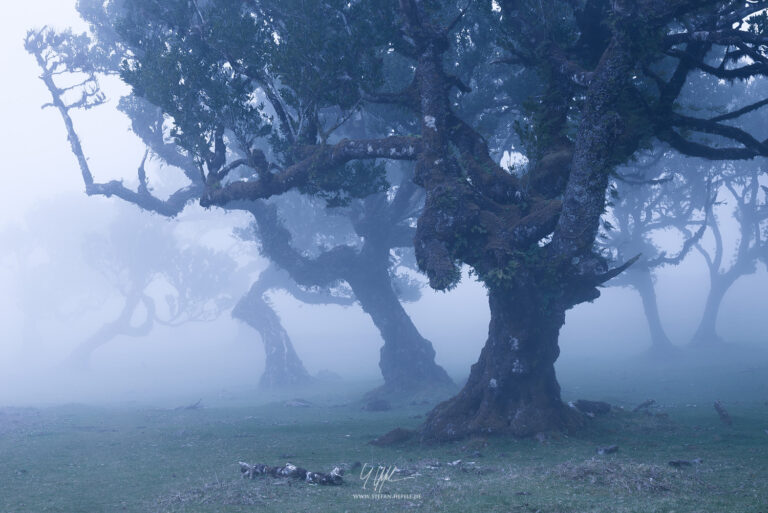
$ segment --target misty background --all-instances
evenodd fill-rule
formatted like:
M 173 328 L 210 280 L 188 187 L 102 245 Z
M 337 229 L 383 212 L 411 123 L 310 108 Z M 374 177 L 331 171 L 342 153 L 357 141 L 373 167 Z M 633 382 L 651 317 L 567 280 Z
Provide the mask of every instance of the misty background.
M 120 275 L 130 269 L 133 260 L 96 254 L 93 241 L 108 241 L 115 230 L 129 243 L 142 240 L 142 234 L 159 230 L 161 239 L 172 242 L 173 251 L 197 247 L 229 255 L 242 274 L 222 288 L 222 295 L 237 299 L 267 265 L 254 244 L 234 236 L 232 227 L 246 229 L 249 216 L 221 211 L 206 212 L 194 203 L 172 221 L 143 211 L 116 198 L 87 197 L 58 112 L 40 107 L 51 99 L 38 77 L 39 69 L 22 44 L 27 29 L 45 24 L 58 28 L 86 29 L 74 10 L 74 1 L 35 0 L 7 7 L 0 23 L 2 69 L 13 70 L 0 84 L 0 139 L 2 143 L 3 199 L 0 210 L 0 403 L 9 405 L 52 402 L 173 400 L 223 397 L 236 391 L 255 391 L 264 365 L 264 350 L 255 331 L 230 316 L 231 304 L 212 319 L 187 322 L 173 328 L 156 323 L 145 337 L 119 336 L 94 352 L 88 371 L 78 372 L 64 364 L 73 349 L 119 314 L 125 302 Z M 271 292 L 271 300 L 307 369 L 313 374 L 326 369 L 348 380 L 379 380 L 380 334 L 359 306 L 323 306 L 303 304 L 285 292 Z M 559 365 L 565 395 L 569 395 L 567 375 L 589 362 L 628 368 L 641 359 L 649 344 L 649 334 L 638 294 L 631 288 L 608 286 L 597 301 L 570 310 L 562 335 Z M 485 289 L 466 273 L 458 288 L 446 294 L 422 287 L 420 300 L 403 305 L 419 330 L 435 347 L 436 361 L 458 380 L 464 380 L 486 340 L 489 316 Z M 101 181 L 135 176 L 144 147 L 130 132 L 127 118 L 116 110 L 115 102 L 125 91 L 116 79 L 102 82 L 110 100 L 105 106 L 74 115 L 89 162 Z M 655 269 L 660 314 L 669 338 L 677 345 L 687 344 L 699 322 L 709 284 L 705 261 L 693 250 L 679 266 Z M 729 343 L 766 349 L 768 329 L 768 276 L 762 263 L 754 274 L 740 278 L 725 297 L 718 320 L 718 332 Z M 727 196 L 716 209 L 726 245 L 726 261 L 733 253 L 739 235 Z M 153 274 L 146 292 L 158 300 L 173 293 L 173 287 Z M 155 192 L 174 189 L 178 178 L 169 173 L 154 173 Z M 153 243 L 138 247 L 153 266 L 167 258 Z M 659 232 L 654 240 L 663 248 L 680 246 L 676 234 Z M 131 320 L 134 326 L 143 323 L 141 310 Z M 702 246 L 714 245 L 711 235 L 704 235 Z

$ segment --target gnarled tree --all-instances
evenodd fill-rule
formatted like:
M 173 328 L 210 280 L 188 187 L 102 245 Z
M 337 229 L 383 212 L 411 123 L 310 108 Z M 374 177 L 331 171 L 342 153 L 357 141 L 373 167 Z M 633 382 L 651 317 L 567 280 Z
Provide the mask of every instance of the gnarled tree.
M 108 3 L 119 10 L 115 29 L 130 50 L 120 74 L 135 92 L 161 108 L 173 125 L 176 141 L 195 157 L 203 207 L 264 199 L 293 190 L 331 190 L 360 195 L 376 183 L 375 168 L 360 162 L 388 159 L 416 161 L 414 180 L 427 194 L 414 239 L 417 262 L 435 289 L 451 289 L 460 278 L 460 263 L 468 264 L 488 288 L 491 317 L 488 340 L 461 393 L 432 410 L 422 428 L 423 438 L 440 440 L 491 432 L 525 435 L 578 423 L 578 415 L 562 403 L 553 365 L 559 354 L 558 337 L 567 309 L 600 296 L 597 287 L 623 271 L 632 260 L 613 266 L 594 246 L 612 170 L 656 138 L 685 154 L 712 159 L 739 160 L 768 155 L 768 139 L 741 126 L 740 120 L 768 104 L 764 99 L 707 118 L 696 114 L 708 106 L 692 98 L 696 110 L 683 107 L 687 84 L 699 79 L 746 80 L 767 73 L 765 1 L 704 0 L 503 0 L 458 10 L 453 2 L 430 0 L 304 2 L 300 0 L 188 1 L 126 0 Z M 524 173 L 509 173 L 491 157 L 499 151 L 487 143 L 504 139 L 483 134 L 459 106 L 480 67 L 455 66 L 468 51 L 507 66 L 496 78 L 514 88 L 520 69 L 535 77 L 535 93 L 518 123 L 529 163 Z M 356 109 L 375 111 L 382 104 L 401 116 L 382 133 L 351 139 L 334 138 L 334 129 Z M 459 36 L 470 19 L 497 36 L 462 45 Z M 491 124 L 499 130 L 510 131 L 515 109 L 509 109 L 508 122 Z
M 348 279 L 356 297 L 382 334 L 381 366 L 386 385 L 377 391 L 386 395 L 450 389 L 454 386 L 446 372 L 435 363 L 432 344 L 421 336 L 400 303 L 396 274 L 391 265 L 390 250 L 410 246 L 413 228 L 405 225 L 418 212 L 420 196 L 412 185 L 405 184 L 389 203 L 382 191 L 375 201 L 357 202 L 345 214 L 353 217 L 355 236 L 366 242 L 359 248 L 341 245 L 318 258 L 307 259 L 290 244 L 291 236 L 276 216 L 269 214 L 264 205 L 231 203 L 227 209 L 250 211 L 254 216 L 263 254 L 291 273 L 292 279 L 285 282 L 293 295 L 309 301 L 346 302 L 348 298 L 334 297 L 326 293 L 311 294 L 292 283 L 297 281 L 304 287 L 326 287 Z M 98 84 L 99 74 L 117 74 L 119 59 L 131 53 L 112 29 L 119 3 L 102 4 L 84 1 L 78 6 L 83 17 L 90 23 L 98 44 L 86 35 L 79 36 L 66 32 L 59 34 L 47 29 L 28 34 L 27 48 L 37 59 L 43 71 L 42 78 L 52 95 L 53 102 L 48 105 L 58 109 L 64 120 L 71 146 L 80 166 L 88 195 L 114 196 L 165 216 L 174 217 L 203 190 L 205 178 L 200 166 L 209 167 L 215 159 L 221 174 L 247 176 L 251 171 L 243 155 L 226 164 L 213 154 L 223 151 L 224 139 L 235 136 L 234 132 L 221 132 L 217 137 L 218 148 L 211 153 L 199 139 L 205 135 L 187 126 L 187 136 L 175 131 L 178 146 L 170 143 L 162 112 L 134 96 L 123 97 L 120 109 L 131 118 L 133 130 L 147 146 L 149 154 L 163 165 L 181 169 L 189 183 L 164 199 L 153 193 L 145 167 L 146 156 L 139 167 L 137 191 L 131 190 L 120 181 L 96 183 L 69 112 L 98 106 L 107 101 Z M 254 283 L 252 289 L 240 302 L 232 314 L 260 331 L 267 353 L 268 367 L 261 381 L 262 385 L 275 386 L 308 383 L 309 376 L 301 364 L 276 313 L 264 299 L 264 283 Z M 334 206 L 349 204 L 350 199 L 384 187 L 383 166 L 355 166 L 357 176 L 320 177 L 302 186 Z M 249 136 L 242 130 L 253 130 L 266 135 L 259 122 L 243 119 L 257 111 L 242 105 L 237 114 L 223 113 L 230 123 L 239 120 L 240 142 Z M 198 94 L 206 95 L 227 80 L 214 76 L 203 79 Z M 57 85 L 63 74 L 72 77 L 82 76 L 83 80 L 66 87 Z M 211 107 L 186 98 L 198 116 Z M 303 111 L 294 119 L 284 111 L 280 117 L 293 122 L 290 126 L 302 124 Z M 349 118 L 351 111 L 339 116 L 339 126 Z M 304 208 L 304 216 L 312 217 L 313 210 Z M 315 134 L 323 131 L 320 127 L 314 127 Z M 192 85 L 187 92 L 192 95 L 195 90 Z

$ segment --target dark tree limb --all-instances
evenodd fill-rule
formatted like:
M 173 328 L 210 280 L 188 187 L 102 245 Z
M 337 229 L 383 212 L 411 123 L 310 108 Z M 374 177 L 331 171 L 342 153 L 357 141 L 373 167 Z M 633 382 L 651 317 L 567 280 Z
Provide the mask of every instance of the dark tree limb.
M 229 203 L 244 200 L 266 199 L 286 192 L 306 184 L 312 173 L 321 173 L 326 170 L 335 168 L 353 160 L 383 158 L 399 160 L 413 160 L 420 151 L 420 142 L 418 138 L 410 137 L 390 137 L 383 139 L 359 140 L 344 140 L 334 145 L 309 146 L 304 149 L 305 158 L 275 174 L 271 175 L 268 180 L 238 181 L 221 186 L 209 184 L 200 201 L 202 206 L 225 206 Z

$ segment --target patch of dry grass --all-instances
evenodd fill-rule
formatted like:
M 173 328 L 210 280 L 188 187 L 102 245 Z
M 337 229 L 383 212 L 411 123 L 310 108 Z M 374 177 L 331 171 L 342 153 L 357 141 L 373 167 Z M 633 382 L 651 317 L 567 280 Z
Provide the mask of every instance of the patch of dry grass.
M 658 465 L 594 457 L 581 462 L 565 462 L 557 465 L 547 473 L 557 479 L 573 481 L 634 493 L 660 493 L 687 490 L 698 487 L 701 483 L 692 472 L 678 470 Z
M 204 484 L 173 493 L 158 499 L 157 507 L 162 511 L 172 511 L 183 510 L 186 505 L 230 505 L 247 506 L 263 504 L 268 498 L 261 486 L 254 486 L 254 482 L 247 482 L 242 479 L 229 479 Z

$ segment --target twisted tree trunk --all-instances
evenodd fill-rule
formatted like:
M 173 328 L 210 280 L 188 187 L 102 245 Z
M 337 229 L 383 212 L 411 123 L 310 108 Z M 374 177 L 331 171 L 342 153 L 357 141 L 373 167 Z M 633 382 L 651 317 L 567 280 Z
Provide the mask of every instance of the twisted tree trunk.
M 393 289 L 389 269 L 390 248 L 403 246 L 392 244 L 390 231 L 392 227 L 387 224 L 383 213 L 379 212 L 377 229 L 365 232 L 365 241 L 362 249 L 341 245 L 325 251 L 315 258 L 309 258 L 299 253 L 291 244 L 291 235 L 279 219 L 274 208 L 257 202 L 247 206 L 259 225 L 259 236 L 264 254 L 286 271 L 296 283 L 311 287 L 327 287 L 342 281 L 346 281 L 365 312 L 372 318 L 384 341 L 382 349 L 380 366 L 385 382 L 384 386 L 369 393 L 369 397 L 387 395 L 409 395 L 454 385 L 445 371 L 434 362 L 435 353 L 430 342 L 422 337 L 405 311 Z
M 554 364 L 559 355 L 558 336 L 565 319 L 565 310 L 536 300 L 541 295 L 533 294 L 524 300 L 505 291 L 491 288 L 489 294 L 491 317 L 488 339 L 477 362 L 472 367 L 470 376 L 465 386 L 457 396 L 438 405 L 429 415 L 422 429 L 422 435 L 429 440 L 452 440 L 475 434 L 504 433 L 516 436 L 528 436 L 557 427 L 564 428 L 579 425 L 580 415 L 563 403 L 555 373 Z
M 392 287 L 391 279 L 386 267 L 381 265 L 366 266 L 364 261 L 355 271 L 349 272 L 347 280 L 362 308 L 370 317 L 379 331 L 384 342 L 380 350 L 379 366 L 385 382 L 383 386 L 368 393 L 369 397 L 383 395 L 402 395 L 424 392 L 454 389 L 454 383 L 443 368 L 435 363 L 435 352 L 430 342 L 421 335 L 404 309 Z
M 457 396 L 437 406 L 429 415 L 421 430 L 422 439 L 450 440 L 478 433 L 508 433 L 515 436 L 529 436 L 541 431 L 567 429 L 580 423 L 581 415 L 562 403 L 553 365 L 559 355 L 558 338 L 568 307 L 599 297 L 598 286 L 621 272 L 632 262 L 609 271 L 606 260 L 592 250 L 605 204 L 605 194 L 610 174 L 615 165 L 613 158 L 622 122 L 615 108 L 626 83 L 631 64 L 627 41 L 614 35 L 595 71 L 587 91 L 567 180 L 554 230 L 550 231 L 550 215 L 540 214 L 547 222 L 535 223 L 541 231 L 528 229 L 522 221 L 518 235 L 523 241 L 525 233 L 552 234 L 551 242 L 542 246 L 535 242 L 522 245 L 515 237 L 515 231 L 505 224 L 486 254 L 479 257 L 470 252 L 462 259 L 472 265 L 488 286 L 491 318 L 488 338 L 479 360 L 472 368 L 468 382 Z M 440 247 L 431 251 L 428 242 L 417 235 L 416 248 L 428 264 L 431 282 L 450 275 L 429 262 L 428 257 L 440 257 Z M 463 235 L 469 238 L 477 223 L 467 222 Z M 444 217 L 435 216 L 437 228 L 442 226 Z M 450 259 L 440 258 L 438 263 L 449 264 Z M 460 222 L 449 217 L 457 228 Z M 431 142 L 424 136 L 425 148 Z M 429 190 L 426 209 L 430 207 Z M 533 169 L 537 176 L 543 170 Z M 431 92 L 421 89 L 427 97 Z
M 265 368 L 259 382 L 260 387 L 266 389 L 279 389 L 309 384 L 314 380 L 307 371 L 295 350 L 288 334 L 281 324 L 280 318 L 264 296 L 265 290 L 260 280 L 253 284 L 250 290 L 238 303 L 233 310 L 232 315 L 247 324 L 259 333 L 265 350 Z

